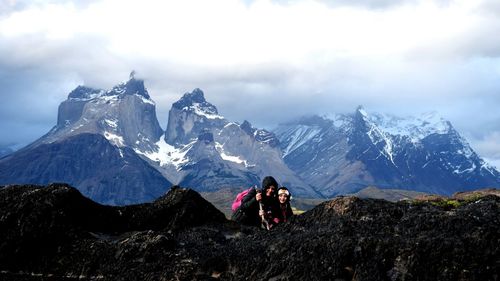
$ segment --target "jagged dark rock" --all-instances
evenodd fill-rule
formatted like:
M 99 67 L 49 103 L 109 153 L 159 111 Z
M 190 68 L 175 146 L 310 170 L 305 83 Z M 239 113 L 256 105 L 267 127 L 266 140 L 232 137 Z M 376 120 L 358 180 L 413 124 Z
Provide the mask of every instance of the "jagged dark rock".
M 498 280 L 500 276 L 500 197 L 490 195 L 460 202 L 458 206 L 442 206 L 422 201 L 393 203 L 382 200 L 342 197 L 320 204 L 315 208 L 270 231 L 241 226 L 226 220 L 221 213 L 192 190 L 174 187 L 164 196 L 152 203 L 122 207 L 103 206 L 86 199 L 75 189 L 63 184 L 53 184 L 46 187 L 36 186 L 8 186 L 0 189 L 0 279 L 19 280 L 269 280 Z

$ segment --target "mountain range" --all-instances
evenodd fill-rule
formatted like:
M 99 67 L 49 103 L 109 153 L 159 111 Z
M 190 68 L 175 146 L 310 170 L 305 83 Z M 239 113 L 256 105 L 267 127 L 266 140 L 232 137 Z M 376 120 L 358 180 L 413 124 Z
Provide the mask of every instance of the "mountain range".
M 271 131 L 253 127 L 249 121 L 235 122 L 228 120 L 218 112 L 217 107 L 207 101 L 202 90 L 196 89 L 183 95 L 170 109 L 166 131 L 160 127 L 156 114 L 156 106 L 144 85 L 144 81 L 136 78 L 132 72 L 129 80 L 106 91 L 78 85 L 59 106 L 57 124 L 45 135 L 31 144 L 0 159 L 0 184 L 47 184 L 53 182 L 66 182 L 78 188 L 85 196 L 104 204 L 121 205 L 152 201 L 162 195 L 174 184 L 189 187 L 201 192 L 215 192 L 228 189 L 239 190 L 259 184 L 261 178 L 272 174 L 281 184 L 290 188 L 294 196 L 306 198 L 328 198 L 336 195 L 357 192 L 366 187 L 393 188 L 443 194 L 450 194 L 457 191 L 500 186 L 500 173 L 480 158 L 449 122 L 431 113 L 420 117 L 402 118 L 378 114 L 368 114 L 361 106 L 352 114 L 304 117 L 281 125 Z
M 322 194 L 328 198 L 339 194 L 354 193 L 367 186 L 377 186 L 383 188 L 394 188 L 449 195 L 460 190 L 470 190 L 490 186 L 499 186 L 500 173 L 478 156 L 463 137 L 456 131 L 450 122 L 445 120 L 434 113 L 428 113 L 418 117 L 403 118 L 379 114 L 369 114 L 360 106 L 353 114 L 338 114 L 328 118 L 316 116 L 307 117 L 281 125 L 274 131 L 280 141 L 285 163 L 302 178 L 308 178 L 311 184 Z

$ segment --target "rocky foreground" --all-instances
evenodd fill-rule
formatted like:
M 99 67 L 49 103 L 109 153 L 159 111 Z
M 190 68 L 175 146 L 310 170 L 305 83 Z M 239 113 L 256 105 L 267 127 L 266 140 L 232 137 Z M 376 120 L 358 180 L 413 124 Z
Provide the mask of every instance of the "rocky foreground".
M 102 206 L 84 197 L 74 188 L 61 184 L 54 184 L 47 186 L 9 186 L 0 189 L 0 279 L 5 280 L 500 280 L 500 196 L 482 195 L 451 202 L 405 202 L 393 203 L 381 200 L 341 197 L 321 204 L 313 209 L 270 231 L 241 226 L 225 219 L 224 215 L 193 190 L 173 188 L 165 195 L 152 203 L 122 207 Z

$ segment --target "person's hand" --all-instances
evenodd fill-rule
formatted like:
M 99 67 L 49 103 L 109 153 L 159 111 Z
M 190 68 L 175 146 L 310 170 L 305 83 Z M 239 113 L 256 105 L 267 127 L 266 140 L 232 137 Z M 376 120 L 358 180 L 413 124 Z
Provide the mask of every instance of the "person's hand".
M 259 216 L 262 217 L 266 214 L 265 213 L 263 210 L 259 210 Z
M 262 195 L 259 191 L 256 195 L 256 199 L 257 201 L 261 201 L 262 199 Z

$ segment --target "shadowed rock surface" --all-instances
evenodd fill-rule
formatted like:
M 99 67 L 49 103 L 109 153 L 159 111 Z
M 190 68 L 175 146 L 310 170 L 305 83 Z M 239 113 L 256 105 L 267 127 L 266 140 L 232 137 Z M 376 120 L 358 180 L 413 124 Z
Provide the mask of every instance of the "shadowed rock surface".
M 152 203 L 121 207 L 102 206 L 84 197 L 75 189 L 63 184 L 53 184 L 46 187 L 36 186 L 9 186 L 0 189 L 0 279 L 11 280 L 279 280 L 500 280 L 500 197 L 490 195 L 462 201 L 455 205 L 437 205 L 430 202 L 407 202 L 393 203 L 382 200 L 341 197 L 321 204 L 313 209 L 270 231 L 241 226 L 225 219 L 224 215 L 191 189 L 173 188 L 165 195 Z

